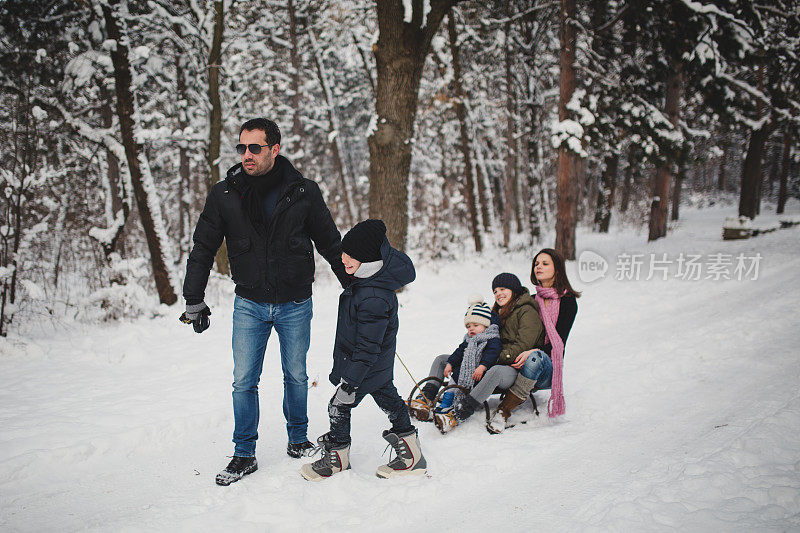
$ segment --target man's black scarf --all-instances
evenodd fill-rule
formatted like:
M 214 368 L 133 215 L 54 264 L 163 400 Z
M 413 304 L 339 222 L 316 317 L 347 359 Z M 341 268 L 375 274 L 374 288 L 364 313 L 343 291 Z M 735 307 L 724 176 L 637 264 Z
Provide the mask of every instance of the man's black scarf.
M 276 157 L 272 168 L 266 173 L 262 175 L 252 176 L 246 173 L 244 175 L 246 186 L 242 196 L 242 202 L 246 213 L 254 228 L 260 231 L 266 231 L 266 226 L 264 218 L 264 198 L 274 187 L 279 187 L 283 180 L 283 165 L 282 158 Z

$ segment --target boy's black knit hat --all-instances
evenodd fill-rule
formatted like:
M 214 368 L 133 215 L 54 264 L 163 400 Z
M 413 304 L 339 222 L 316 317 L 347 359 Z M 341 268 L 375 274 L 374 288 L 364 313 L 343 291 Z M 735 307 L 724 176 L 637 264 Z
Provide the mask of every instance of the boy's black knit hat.
M 357 224 L 349 231 L 345 235 L 342 239 L 342 250 L 351 257 L 363 263 L 381 260 L 380 248 L 385 238 L 386 231 L 386 227 L 383 221 L 379 219 L 367 219 Z
M 505 273 L 498 274 L 494 279 L 492 283 L 492 291 L 498 287 L 509 289 L 516 295 L 522 293 L 522 285 L 518 277 L 511 273 L 503 272 Z

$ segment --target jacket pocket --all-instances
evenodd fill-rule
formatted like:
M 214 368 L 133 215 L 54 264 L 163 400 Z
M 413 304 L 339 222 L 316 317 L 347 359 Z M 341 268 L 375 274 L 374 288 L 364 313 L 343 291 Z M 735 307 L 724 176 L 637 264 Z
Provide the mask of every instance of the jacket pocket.
M 244 238 L 231 240 L 227 242 L 227 248 L 229 260 L 247 252 L 251 249 L 251 243 L 250 238 L 246 237 Z
M 311 243 L 308 238 L 294 237 L 289 238 L 289 248 L 293 253 L 302 255 L 311 254 L 313 253 L 313 249 Z
M 250 238 L 247 237 L 239 239 L 234 239 L 227 242 L 227 249 L 230 269 L 233 280 L 237 285 L 252 287 L 257 285 L 257 264 L 251 253 L 252 249 L 252 244 Z
M 304 286 L 313 282 L 315 269 L 313 250 L 311 243 L 308 239 L 296 238 L 292 237 L 289 241 L 289 250 L 286 258 L 287 276 L 286 280 L 288 285 L 296 286 Z

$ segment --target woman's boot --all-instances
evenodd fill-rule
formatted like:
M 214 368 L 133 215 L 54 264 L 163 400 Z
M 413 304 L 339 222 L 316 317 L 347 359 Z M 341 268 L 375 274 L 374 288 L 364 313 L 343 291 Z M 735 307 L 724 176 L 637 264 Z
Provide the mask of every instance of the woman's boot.
M 504 429 L 512 426 L 507 422 L 511 416 L 511 412 L 522 404 L 533 389 L 537 382 L 522 376 L 518 376 L 516 381 L 512 387 L 508 390 L 498 406 L 495 412 L 486 424 L 486 430 L 493 434 L 502 433 Z M 517 395 L 521 392 L 525 395 L 521 398 Z M 528 390 L 528 394 L 525 394 L 524 390 Z

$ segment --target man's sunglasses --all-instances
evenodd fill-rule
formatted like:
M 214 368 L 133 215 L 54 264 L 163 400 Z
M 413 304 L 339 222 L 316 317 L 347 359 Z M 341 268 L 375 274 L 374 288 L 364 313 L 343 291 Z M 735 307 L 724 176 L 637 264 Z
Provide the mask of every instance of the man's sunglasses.
M 256 155 L 260 153 L 263 147 L 270 147 L 274 145 L 268 144 L 263 145 L 255 144 L 237 144 L 235 148 L 238 154 L 243 155 L 248 149 L 252 154 Z

